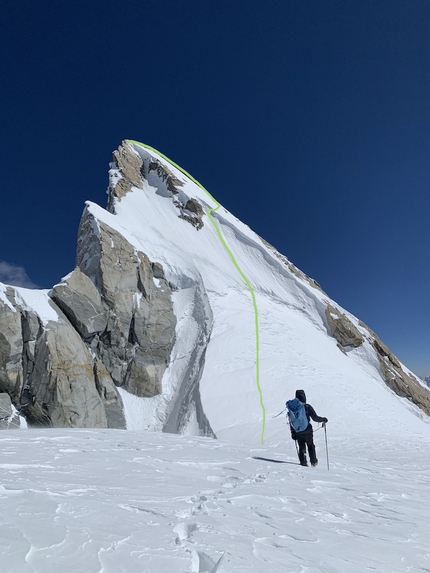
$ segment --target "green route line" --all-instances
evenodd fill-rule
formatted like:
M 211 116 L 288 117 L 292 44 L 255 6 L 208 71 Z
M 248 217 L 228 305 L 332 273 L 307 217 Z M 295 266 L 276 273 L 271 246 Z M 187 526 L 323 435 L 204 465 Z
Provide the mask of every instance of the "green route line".
M 256 356 L 256 383 L 259 394 L 259 399 L 262 412 L 262 424 L 261 443 L 264 444 L 264 437 L 266 418 L 266 411 L 263 400 L 263 396 L 260 383 L 260 372 L 259 351 L 260 347 L 259 336 L 259 326 L 258 309 L 254 290 L 249 280 L 243 272 L 238 264 L 234 255 L 228 246 L 215 219 L 212 214 L 222 206 L 209 192 L 206 188 L 184 169 L 154 148 L 146 144 L 133 140 L 126 140 L 127 142 L 135 144 L 154 152 L 176 168 L 185 175 L 204 191 L 216 205 L 216 207 L 207 209 L 206 212 L 219 238 L 221 243 L 228 254 L 233 264 L 249 290 L 251 295 L 254 310 L 255 324 Z

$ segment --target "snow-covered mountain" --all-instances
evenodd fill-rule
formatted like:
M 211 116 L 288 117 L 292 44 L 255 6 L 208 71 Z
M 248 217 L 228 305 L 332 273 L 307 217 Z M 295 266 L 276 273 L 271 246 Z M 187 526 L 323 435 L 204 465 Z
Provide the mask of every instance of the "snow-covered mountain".
M 413 428 L 417 433 L 429 431 L 430 390 L 402 364 L 366 325 L 335 303 L 317 284 L 223 207 L 196 180 L 158 152 L 138 142 L 125 141 L 115 153 L 109 170 L 108 209 L 87 202 L 80 225 L 75 270 L 50 291 L 36 291 L 4 285 L 0 287 L 0 386 L 32 425 L 144 429 L 212 436 L 239 441 L 278 443 L 284 431 L 274 417 L 298 388 L 305 388 L 309 399 L 319 414 L 328 417 L 338 433 L 360 435 L 381 432 L 381 428 Z
M 0 431 L 0 568 L 2 573 L 313 573 L 351 573 L 373 571 L 384 573 L 423 573 L 430 570 L 430 529 L 428 491 L 430 483 L 430 392 L 361 321 L 332 301 L 319 285 L 227 211 L 198 182 L 155 150 L 128 140 L 116 151 L 111 165 L 107 210 L 88 202 L 79 229 L 76 268 L 49 292 L 0 285 L 0 428 L 22 428 L 18 431 Z M 319 415 L 330 418 L 326 430 L 314 427 L 319 466 L 301 468 L 284 416 L 276 416 L 298 388 L 303 388 Z

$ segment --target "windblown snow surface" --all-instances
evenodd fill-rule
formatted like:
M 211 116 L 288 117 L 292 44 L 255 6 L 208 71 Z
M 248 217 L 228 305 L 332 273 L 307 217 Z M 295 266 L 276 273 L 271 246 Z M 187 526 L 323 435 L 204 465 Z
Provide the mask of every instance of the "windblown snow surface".
M 409 401 L 394 394 L 384 383 L 375 352 L 367 339 L 359 348 L 341 352 L 328 331 L 324 312 L 328 302 L 346 314 L 366 337 L 368 333 L 354 318 L 307 281 L 295 275 L 254 232 L 221 207 L 213 215 L 229 248 L 254 289 L 259 310 L 261 387 L 267 417 L 264 446 L 261 442 L 263 413 L 256 383 L 255 317 L 249 291 L 205 214 L 200 231 L 178 216 L 179 212 L 164 182 L 152 171 L 143 189 L 134 189 L 115 205 L 115 215 L 90 202 L 87 207 L 96 218 L 120 232 L 137 249 L 163 265 L 166 278 L 175 286 L 174 309 L 178 320 L 175 345 L 163 381 L 163 395 L 150 399 L 136 398 L 122 391 L 128 430 L 11 430 L 0 433 L 0 573 L 239 573 L 354 573 L 368 571 L 390 573 L 430 571 L 430 419 Z M 297 388 L 303 388 L 318 414 L 329 418 L 327 430 L 330 470 L 327 465 L 324 429 L 315 432 L 319 466 L 301 468 L 283 415 L 276 417 Z M 153 431 L 162 429 L 174 401 L 181 396 L 180 381 L 189 370 L 193 352 L 204 327 L 211 332 L 200 382 L 201 405 L 217 440 L 199 436 L 196 412 L 188 411 L 181 436 Z M 207 208 L 216 207 L 215 202 L 187 177 L 156 154 L 134 146 L 145 162 L 156 159 L 184 183 L 179 189 L 179 199 L 196 198 Z
M 430 537 L 429 514 L 430 460 L 429 443 L 419 435 L 382 432 L 367 440 L 337 435 L 336 429 L 328 428 L 330 471 L 327 470 L 323 430 L 315 433 L 320 463 L 316 468 L 304 468 L 297 464 L 293 442 L 288 440 L 285 423 L 279 421 L 285 440 L 276 447 L 261 447 L 198 437 L 139 431 L 99 430 L 27 430 L 5 431 L 0 434 L 0 548 L 2 573 L 179 573 L 211 571 L 222 556 L 218 573 L 355 573 L 371 571 L 382 573 L 430 571 Z M 252 457 L 274 459 L 285 463 L 257 460 Z

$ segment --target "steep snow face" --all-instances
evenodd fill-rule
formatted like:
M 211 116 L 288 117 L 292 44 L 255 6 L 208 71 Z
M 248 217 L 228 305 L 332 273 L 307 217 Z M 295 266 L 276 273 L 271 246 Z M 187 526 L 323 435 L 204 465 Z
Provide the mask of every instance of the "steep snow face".
M 42 290 L 30 289 L 19 287 L 14 287 L 15 291 L 15 299 L 18 305 L 25 310 L 31 311 L 35 311 L 39 317 L 43 325 L 47 328 L 49 321 L 58 321 L 59 317 L 55 309 L 52 304 L 51 298 L 48 296 L 49 290 Z
M 88 202 L 88 210 L 97 219 L 117 230 L 136 248 L 162 264 L 166 278 L 177 290 L 180 301 L 174 355 L 163 379 L 163 393 L 175 396 L 190 375 L 190 358 L 196 343 L 197 332 L 206 323 L 206 338 L 199 339 L 205 351 L 197 361 L 202 406 L 212 429 L 219 438 L 256 442 L 262 436 L 264 409 L 266 413 L 265 439 L 273 445 L 286 439 L 283 417 L 273 419 L 297 388 L 304 388 L 310 402 L 321 416 L 328 416 L 332 430 L 339 435 L 357 435 L 412 432 L 417 436 L 429 434 L 428 417 L 409 401 L 394 394 L 385 384 L 376 353 L 369 340 L 368 332 L 356 318 L 342 309 L 324 293 L 258 237 L 254 232 L 222 207 L 199 186 L 155 151 L 133 143 L 133 152 L 142 159 L 145 178 L 141 187 L 133 187 L 119 198 L 110 199 L 110 212 Z M 325 312 L 328 303 L 347 316 L 363 336 L 363 344 L 340 350 L 335 339 L 330 335 Z M 134 414 L 132 427 L 160 428 L 160 421 L 172 415 L 174 401 L 156 397 L 151 408 L 142 401 L 142 416 Z M 256 383 L 256 360 L 255 315 L 250 292 L 243 275 L 247 277 L 255 294 L 258 309 L 260 343 L 259 360 L 262 401 Z M 182 412 L 181 432 L 192 433 L 195 425 L 195 411 Z M 189 221 L 193 219 L 190 199 L 203 207 L 201 218 L 203 225 L 199 230 Z M 196 288 L 207 302 L 207 312 L 198 314 L 194 311 Z M 207 210 L 216 209 L 212 214 L 221 233 L 211 223 Z M 119 178 L 115 169 L 111 169 L 111 187 Z M 241 273 L 233 262 L 222 240 L 234 255 Z M 123 398 L 127 411 L 127 396 Z
M 15 308 L 13 306 L 8 299 L 6 295 L 6 291 L 7 285 L 0 283 L 0 299 L 12 312 L 16 312 Z
M 33 311 L 38 315 L 44 327 L 48 326 L 49 321 L 58 321 L 59 317 L 55 309 L 52 304 L 48 289 L 30 289 L 22 287 L 11 286 L 0 283 L 0 299 L 11 311 L 16 312 L 16 308 L 11 303 L 5 294 L 8 287 L 10 291 L 10 296 L 16 305 L 25 311 Z

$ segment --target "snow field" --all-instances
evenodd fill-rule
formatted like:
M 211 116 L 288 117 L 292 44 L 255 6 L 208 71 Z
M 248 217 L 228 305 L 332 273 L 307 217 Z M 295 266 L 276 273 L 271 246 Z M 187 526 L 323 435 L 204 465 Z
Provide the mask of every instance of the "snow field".
M 297 464 L 293 442 L 287 439 L 277 448 L 253 447 L 210 439 L 156 433 L 112 430 L 57 430 L 4 431 L 0 435 L 0 548 L 2 573 L 200 573 L 213 567 L 225 551 L 218 573 L 352 573 L 370 571 L 385 573 L 418 573 L 430 570 L 430 534 L 428 489 L 430 485 L 430 451 L 428 442 L 376 439 L 358 444 L 347 437 L 329 440 L 331 468 L 327 471 L 322 432 L 315 434 L 320 462 L 317 468 L 303 468 Z M 274 463 L 252 457 L 274 459 L 285 463 Z

